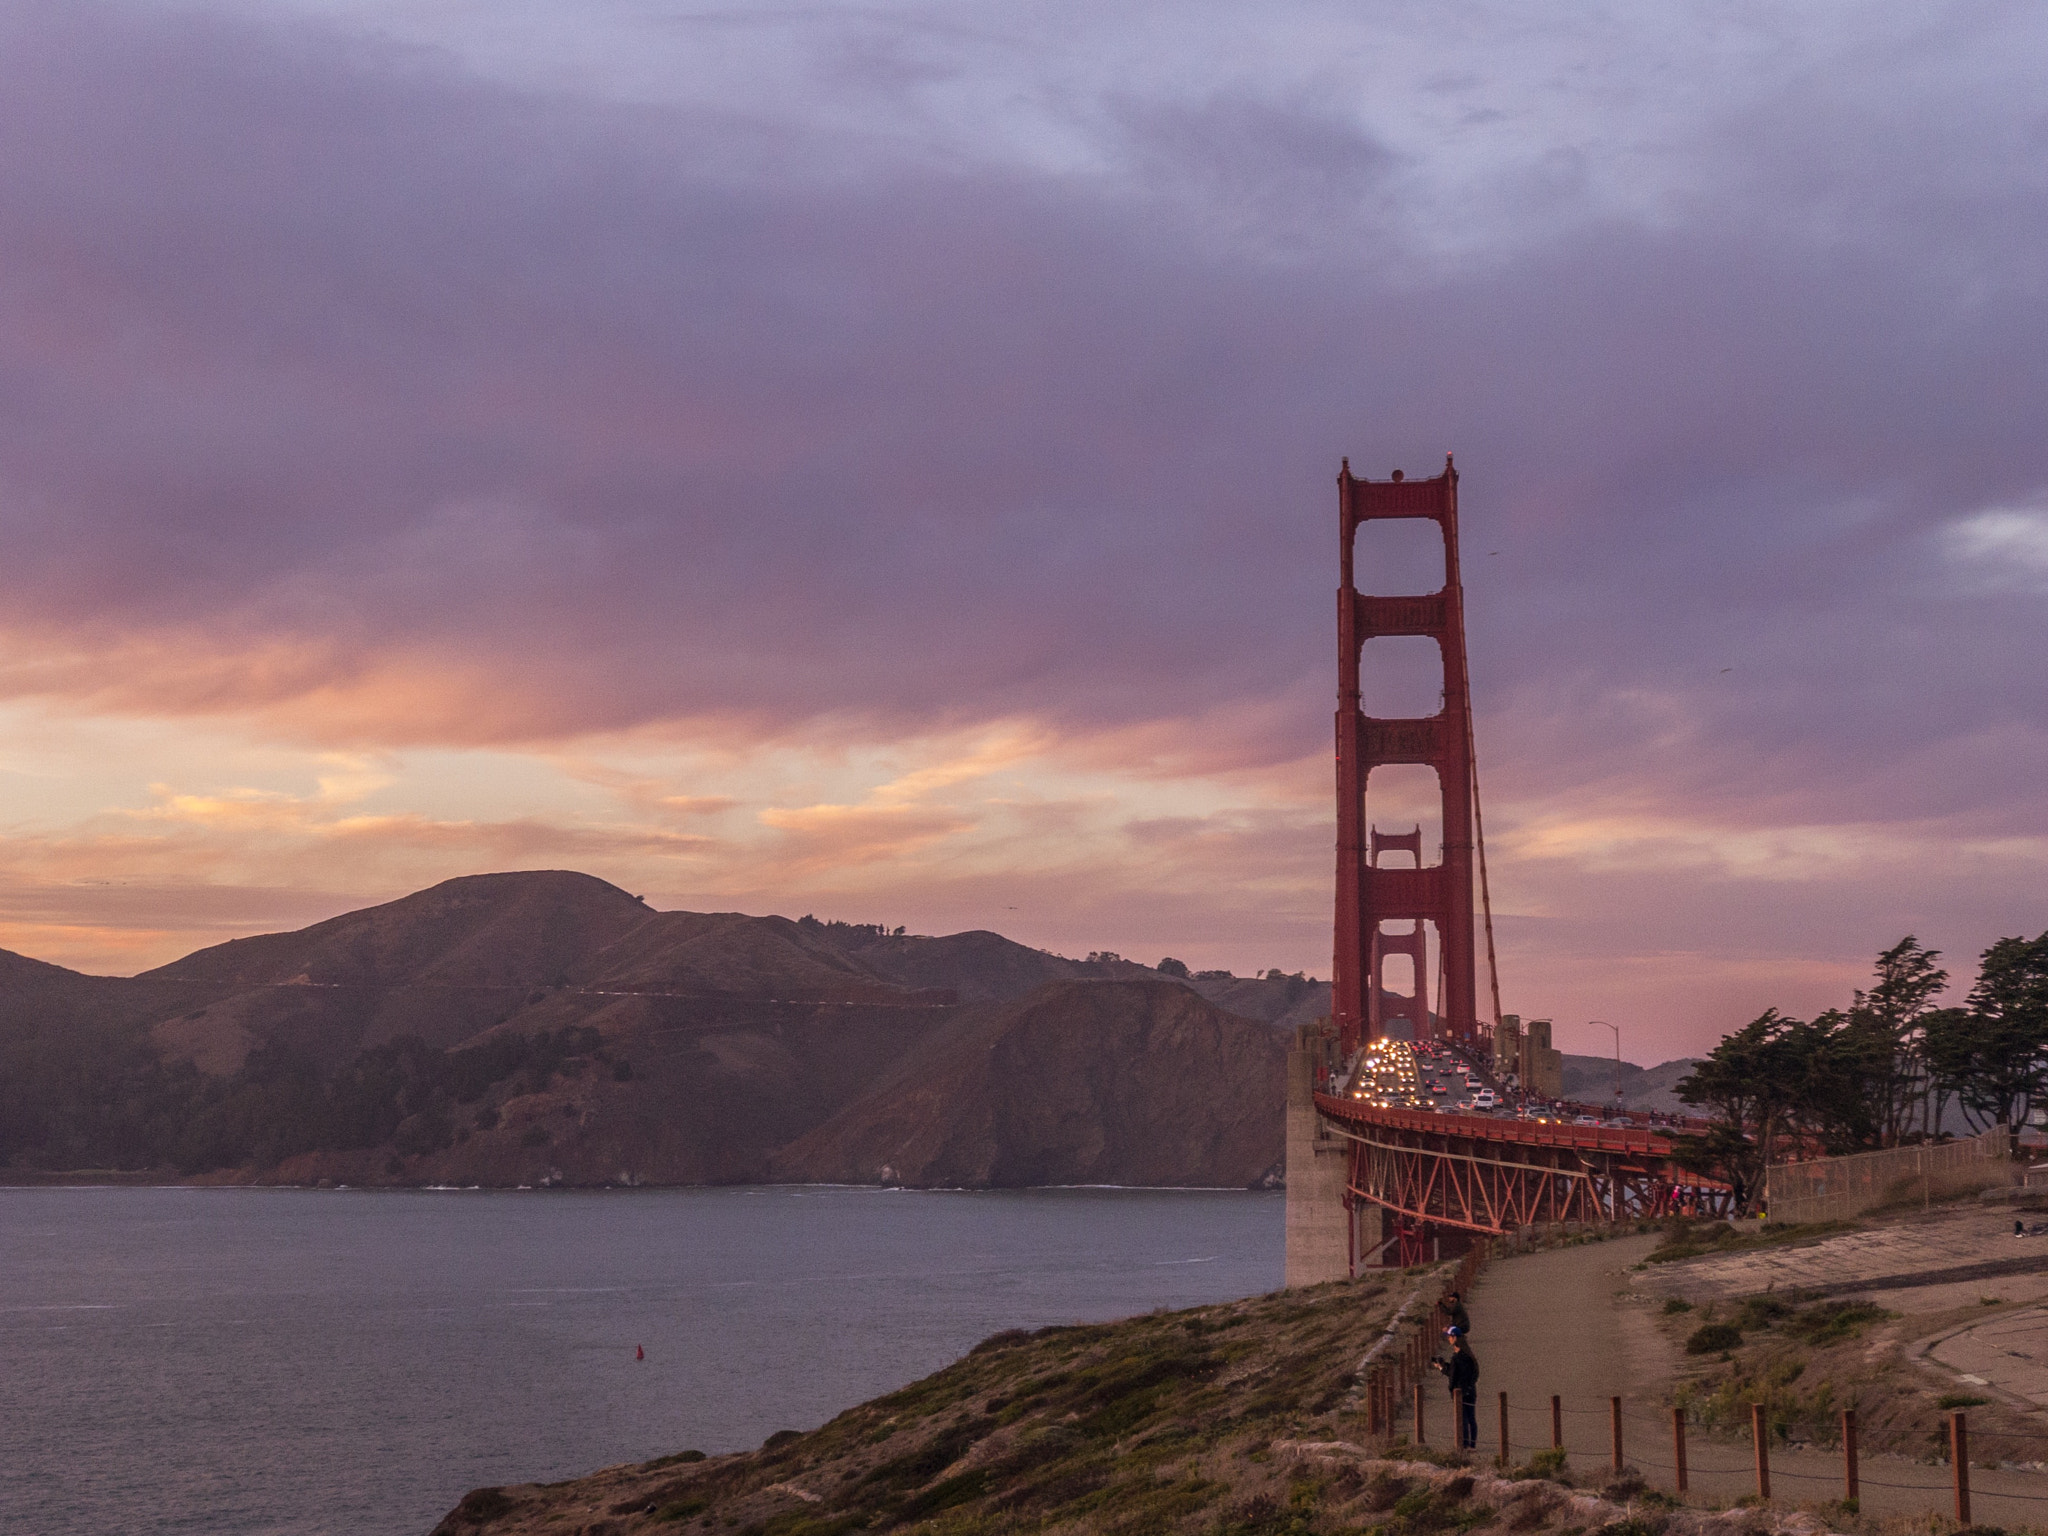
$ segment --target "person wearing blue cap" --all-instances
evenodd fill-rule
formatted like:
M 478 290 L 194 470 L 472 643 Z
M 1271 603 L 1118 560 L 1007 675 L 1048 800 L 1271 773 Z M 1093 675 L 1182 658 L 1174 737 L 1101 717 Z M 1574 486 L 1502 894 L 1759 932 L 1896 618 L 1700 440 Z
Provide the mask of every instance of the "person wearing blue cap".
M 1475 1450 L 1477 1442 L 1477 1397 L 1478 1365 L 1462 1327 L 1454 1324 L 1444 1330 L 1452 1348 L 1449 1359 L 1431 1362 L 1446 1375 L 1450 1393 L 1457 1410 L 1457 1445 L 1460 1450 Z

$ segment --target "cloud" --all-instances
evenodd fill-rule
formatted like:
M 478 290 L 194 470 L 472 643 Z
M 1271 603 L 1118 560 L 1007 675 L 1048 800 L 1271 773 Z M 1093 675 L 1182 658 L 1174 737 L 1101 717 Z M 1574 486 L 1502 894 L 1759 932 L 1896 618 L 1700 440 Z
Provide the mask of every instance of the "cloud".
M 2048 593 L 2048 510 L 2033 508 L 1991 508 L 1959 519 L 1941 531 L 1942 551 L 1975 590 Z
M 647 31 L 623 13 L 531 6 L 499 27 L 334 5 L 173 7 L 82 1 L 0 19 L 0 698 L 361 759 L 522 753 L 558 776 L 531 806 L 466 815 L 408 779 L 348 798 L 151 771 L 166 796 L 19 850 L 60 874 L 84 846 L 241 887 L 384 893 L 429 865 L 572 857 L 677 872 L 664 890 L 752 899 L 951 891 L 964 915 L 1045 901 L 1044 935 L 1254 934 L 1264 962 L 1317 968 L 1325 939 L 1334 465 L 1418 473 L 1459 452 L 1479 734 L 1503 908 L 1588 923 L 1612 887 L 1638 901 L 1578 968 L 1528 952 L 1564 1004 L 1616 955 L 1668 953 L 1683 922 L 1741 935 L 1758 885 L 1799 885 L 1806 907 L 1764 906 L 1835 967 L 1897 935 L 1864 929 L 1954 902 L 1965 946 L 2042 921 L 2030 838 L 2048 809 L 2040 520 L 2048 331 L 2037 288 L 2048 201 L 2029 60 L 2047 23 L 2017 7 L 1933 19 L 1902 4 L 1837 17 L 1492 19 L 1451 36 L 1441 22 L 1315 5 L 1193 9 L 1171 35 L 1121 13 L 775 9 Z M 1958 891 L 1938 848 L 1983 849 L 1984 890 Z M 1874 907 L 1857 884 L 1882 865 L 1902 897 Z

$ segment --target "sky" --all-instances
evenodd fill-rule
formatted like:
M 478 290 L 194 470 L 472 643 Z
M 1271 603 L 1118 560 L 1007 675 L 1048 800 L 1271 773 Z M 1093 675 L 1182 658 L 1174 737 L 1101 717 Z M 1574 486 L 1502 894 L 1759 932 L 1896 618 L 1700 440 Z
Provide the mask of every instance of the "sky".
M 1232 969 L 1329 972 L 1337 472 L 1459 471 L 1469 644 L 1504 1007 L 1555 1021 L 1560 1045 L 1652 1062 L 1699 1049 L 1771 1005 L 1801 1015 L 1846 1002 L 1878 950 L 1913 932 L 1964 981 L 1994 938 L 2048 930 L 2048 96 L 2048 11 L 2026 2 L 1602 5 L 915 3 L 690 5 L 660 0 L 75 0 L 0 14 L 0 946 L 88 970 L 126 974 L 236 935 L 301 925 L 463 873 L 585 869 L 667 908 L 802 913 Z M 1389 774 L 1369 803 L 1383 827 L 1418 820 L 1418 787 Z M 1373 673 L 1389 702 L 1432 686 L 1398 664 Z M 1390 545 L 1361 574 L 1407 569 Z

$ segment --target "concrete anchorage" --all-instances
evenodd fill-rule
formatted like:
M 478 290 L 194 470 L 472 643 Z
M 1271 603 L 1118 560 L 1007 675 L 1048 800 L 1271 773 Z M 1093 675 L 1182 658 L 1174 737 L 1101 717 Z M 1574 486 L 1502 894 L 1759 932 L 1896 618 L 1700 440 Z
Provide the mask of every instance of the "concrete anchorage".
M 1325 1061 L 1327 1041 L 1321 1024 L 1298 1027 L 1287 1065 L 1285 1254 L 1284 1285 L 1289 1288 L 1348 1278 L 1355 1273 L 1362 1256 L 1379 1248 L 1381 1213 L 1375 1205 L 1352 1208 L 1348 1192 L 1349 1144 L 1324 1130 L 1312 1098 Z

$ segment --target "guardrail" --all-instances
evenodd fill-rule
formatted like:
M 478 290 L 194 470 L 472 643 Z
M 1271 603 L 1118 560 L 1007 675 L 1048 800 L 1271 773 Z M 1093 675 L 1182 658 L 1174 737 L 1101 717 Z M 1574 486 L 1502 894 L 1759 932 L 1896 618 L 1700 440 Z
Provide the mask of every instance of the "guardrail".
M 1317 1110 L 1333 1118 L 1383 1125 L 1399 1129 L 1513 1142 L 1525 1145 L 1578 1147 L 1662 1157 L 1670 1155 L 1673 1145 L 1668 1137 L 1644 1129 L 1592 1127 L 1504 1119 L 1449 1110 L 1430 1111 L 1384 1108 L 1320 1092 L 1315 1097 Z

